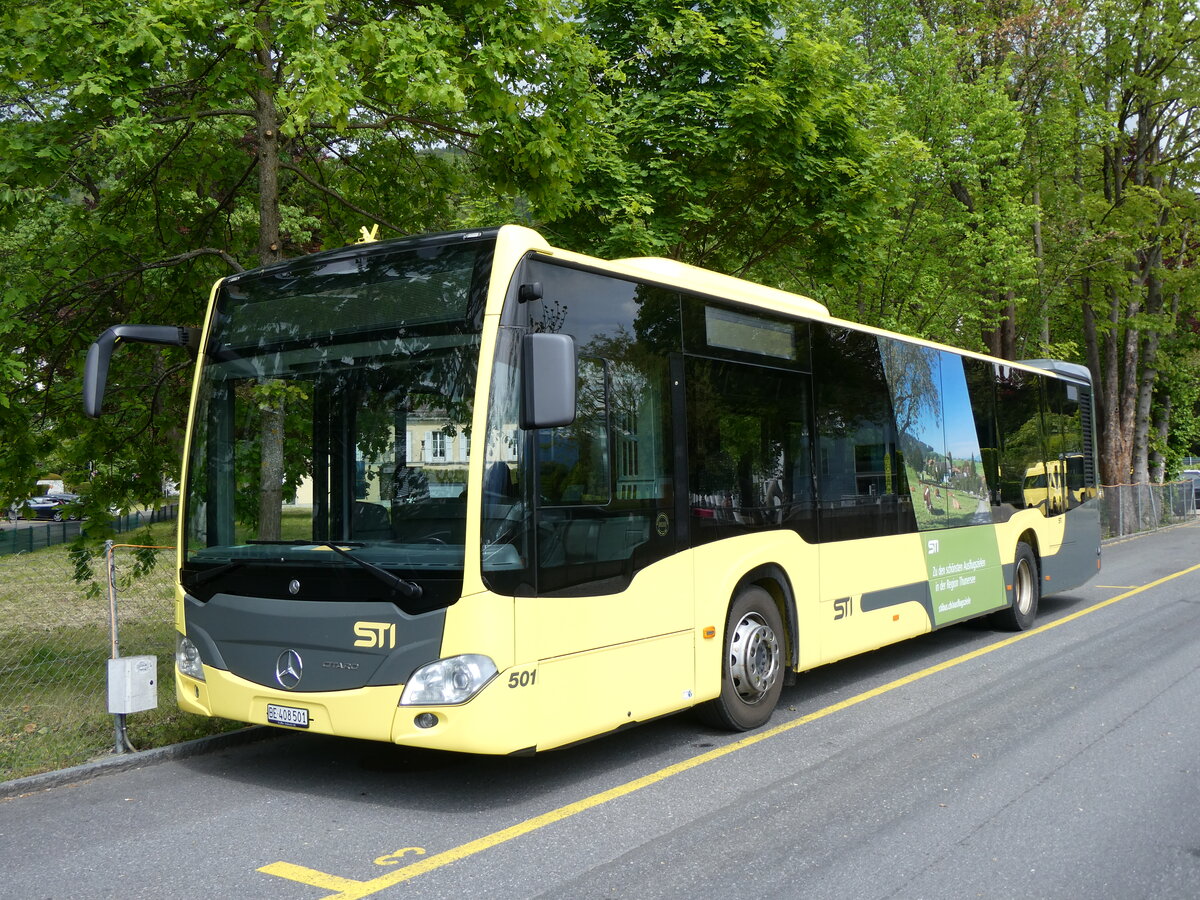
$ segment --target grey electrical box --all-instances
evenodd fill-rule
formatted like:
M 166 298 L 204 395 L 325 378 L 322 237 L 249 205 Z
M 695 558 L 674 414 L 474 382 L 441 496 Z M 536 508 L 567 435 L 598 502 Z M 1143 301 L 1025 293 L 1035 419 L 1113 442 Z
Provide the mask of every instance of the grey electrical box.
M 152 655 L 143 655 L 108 659 L 108 711 L 113 714 L 125 714 L 157 708 L 157 658 Z

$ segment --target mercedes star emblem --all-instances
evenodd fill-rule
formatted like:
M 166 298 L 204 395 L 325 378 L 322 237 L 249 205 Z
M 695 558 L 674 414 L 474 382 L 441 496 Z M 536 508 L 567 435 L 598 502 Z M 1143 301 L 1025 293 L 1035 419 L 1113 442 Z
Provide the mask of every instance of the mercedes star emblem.
M 275 669 L 275 676 L 278 683 L 284 688 L 288 690 L 294 689 L 302 679 L 303 667 L 302 659 L 295 649 L 287 649 L 278 657 Z

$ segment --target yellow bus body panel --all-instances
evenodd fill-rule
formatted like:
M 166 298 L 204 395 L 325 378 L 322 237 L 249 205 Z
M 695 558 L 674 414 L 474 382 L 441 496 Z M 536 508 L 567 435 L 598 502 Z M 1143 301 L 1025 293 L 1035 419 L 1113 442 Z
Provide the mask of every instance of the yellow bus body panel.
M 657 562 L 638 573 L 623 592 L 593 596 L 553 596 L 515 598 L 516 659 L 540 667 L 536 691 L 538 747 L 556 746 L 691 706 L 695 692 L 693 575 L 690 550 Z
M 204 665 L 204 682 L 176 673 L 177 696 L 181 707 L 187 711 L 252 723 L 267 724 L 266 709 L 268 704 L 303 708 L 309 711 L 309 728 L 303 730 L 315 733 L 359 737 L 380 741 L 390 741 L 393 715 L 400 695 L 400 688 L 396 686 L 370 687 L 334 692 L 311 692 L 274 690 L 239 677 L 230 672 Z M 200 697 L 195 696 L 200 686 Z
M 693 704 L 693 673 L 694 641 L 691 629 L 684 631 L 552 658 L 539 664 L 536 695 L 538 748 L 547 749 L 575 742 L 686 708 Z
M 820 609 L 818 613 L 820 640 L 819 661 L 829 663 L 858 653 L 931 631 L 932 623 L 925 605 L 916 601 L 869 610 L 862 609 L 862 595 L 908 585 L 921 584 L 927 594 L 929 577 L 924 562 L 926 537 L 937 532 L 924 532 L 821 544 Z
M 485 591 L 462 598 L 447 609 L 440 658 L 447 658 L 462 654 L 483 654 L 489 656 L 500 670 L 507 670 L 519 659 L 514 652 L 514 599 Z M 534 661 L 523 656 L 522 662 Z
M 403 688 L 392 685 L 324 693 L 271 690 L 225 671 L 204 666 L 205 682 L 176 673 L 177 697 L 181 710 L 202 715 L 216 716 L 265 725 L 267 704 L 305 708 L 309 713 L 309 728 L 292 730 L 395 743 L 409 746 L 490 754 L 507 754 L 530 749 L 528 736 L 534 732 L 527 694 L 508 687 L 509 672 L 501 672 L 470 701 L 459 706 L 422 707 L 397 705 Z M 427 712 L 436 715 L 438 722 L 433 728 L 419 728 L 415 723 L 416 716 Z
M 819 568 L 817 548 L 808 544 L 794 532 L 781 530 L 739 536 L 699 547 L 693 551 L 695 563 L 697 632 L 702 636 L 705 628 L 715 628 L 715 637 L 697 642 L 696 661 L 697 700 L 713 699 L 720 693 L 723 650 L 728 609 L 739 581 L 748 573 L 762 566 L 776 565 L 788 575 L 795 597 L 801 669 L 816 664 L 815 584 Z

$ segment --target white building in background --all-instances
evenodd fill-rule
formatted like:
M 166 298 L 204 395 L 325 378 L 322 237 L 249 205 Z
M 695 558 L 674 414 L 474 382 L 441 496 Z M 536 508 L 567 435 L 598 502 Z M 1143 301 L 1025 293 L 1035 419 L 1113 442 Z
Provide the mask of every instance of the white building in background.
M 466 487 L 466 471 L 472 452 L 472 437 L 463 426 L 450 423 L 445 417 L 424 416 L 417 412 L 408 417 L 403 439 L 403 460 L 406 471 L 397 478 L 396 469 L 400 451 L 393 433 L 384 452 L 373 459 L 363 455 L 362 447 L 358 449 L 359 484 L 356 493 L 358 499 L 384 503 L 414 495 L 449 498 L 460 496 Z M 311 507 L 313 502 L 311 479 L 305 479 L 297 489 L 295 506 Z

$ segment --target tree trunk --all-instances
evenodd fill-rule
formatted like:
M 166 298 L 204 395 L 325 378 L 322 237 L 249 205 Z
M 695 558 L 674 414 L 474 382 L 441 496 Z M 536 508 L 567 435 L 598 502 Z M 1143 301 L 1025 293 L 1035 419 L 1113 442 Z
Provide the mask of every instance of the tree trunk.
M 258 79 L 253 88 L 253 99 L 255 104 L 256 136 L 258 163 L 260 231 L 258 248 L 259 264 L 266 265 L 281 260 L 279 177 L 280 168 L 278 114 L 275 97 L 277 75 L 272 50 L 273 39 L 269 21 L 265 16 L 258 25 L 262 39 L 260 48 L 256 52 L 258 67 Z
M 283 495 L 282 474 L 284 470 L 284 419 L 282 407 L 275 407 L 269 410 L 263 410 L 260 435 L 260 450 L 259 539 L 276 540 L 281 539 L 281 520 Z
M 1032 201 L 1036 211 L 1033 226 L 1034 254 L 1035 254 L 1040 325 L 1040 338 L 1041 348 L 1039 355 L 1048 354 L 1050 343 L 1050 326 L 1049 303 L 1044 284 L 1044 248 L 1042 230 L 1042 215 L 1040 187 L 1034 183 Z
M 1137 407 L 1137 394 L 1140 382 L 1140 330 L 1126 325 L 1123 351 L 1120 356 L 1118 403 L 1120 416 L 1115 421 L 1120 453 L 1114 460 L 1127 480 L 1132 476 L 1135 423 Z M 1134 292 L 1128 305 L 1126 316 L 1131 319 L 1141 312 L 1140 298 Z M 1116 345 L 1119 332 L 1115 332 L 1112 341 Z
M 1151 481 L 1149 466 L 1149 443 L 1150 421 L 1154 385 L 1158 372 L 1149 365 L 1142 366 L 1137 389 L 1131 452 L 1132 456 L 1132 472 L 1133 482 L 1139 484 Z M 1157 354 L 1158 337 L 1156 332 L 1150 332 L 1145 342 L 1144 355 L 1149 356 Z
M 1081 279 L 1080 288 L 1083 317 L 1083 329 L 1087 365 L 1092 377 L 1094 392 L 1097 398 L 1096 421 L 1095 426 L 1098 433 L 1103 433 L 1105 425 L 1103 404 L 1099 402 L 1104 390 L 1104 374 L 1100 362 L 1099 341 L 1096 326 L 1095 313 L 1091 303 L 1091 279 L 1085 276 Z
M 1160 447 L 1166 447 L 1169 438 L 1170 420 L 1172 405 L 1171 395 L 1166 392 L 1159 392 L 1154 425 L 1154 430 Z M 1160 450 L 1154 450 L 1150 456 L 1150 480 L 1161 484 L 1166 478 L 1166 459 Z
M 1004 311 L 1001 319 L 994 328 L 985 332 L 983 336 L 990 354 L 998 358 L 1011 360 L 1016 359 L 1016 316 L 1015 291 L 1009 290 L 1004 295 L 1002 300 Z
M 1133 434 L 1133 474 L 1135 483 L 1150 482 L 1149 459 L 1149 439 L 1151 414 L 1155 383 L 1157 379 L 1157 357 L 1160 341 L 1159 330 L 1149 328 L 1145 333 L 1140 356 L 1140 371 Z M 1144 280 L 1146 297 L 1145 310 L 1148 314 L 1155 315 L 1161 314 L 1163 307 L 1162 285 L 1158 270 L 1161 260 L 1161 247 L 1155 244 L 1145 255 Z
M 1135 342 L 1132 348 L 1127 347 L 1123 361 L 1121 350 L 1121 331 L 1122 311 L 1119 293 L 1114 287 L 1107 287 L 1106 291 L 1109 308 L 1109 329 L 1097 354 L 1101 369 L 1101 388 L 1099 398 L 1104 426 L 1099 438 L 1103 481 L 1107 484 L 1123 484 L 1129 482 L 1131 470 L 1131 450 L 1133 398 L 1125 396 L 1129 388 L 1128 366 L 1137 361 L 1136 329 L 1126 329 L 1126 339 L 1132 332 Z M 1136 303 L 1131 303 L 1131 312 L 1136 312 Z
M 272 57 L 272 38 L 268 21 L 264 18 L 258 23 L 263 45 L 256 51 L 259 76 L 252 93 L 256 112 L 256 137 L 258 164 L 260 230 L 258 248 L 259 263 L 266 266 L 281 259 L 279 176 L 279 144 L 278 115 L 275 103 L 275 70 Z M 278 540 L 281 536 L 282 488 L 284 465 L 284 410 L 282 403 L 261 409 L 259 515 L 259 539 Z

